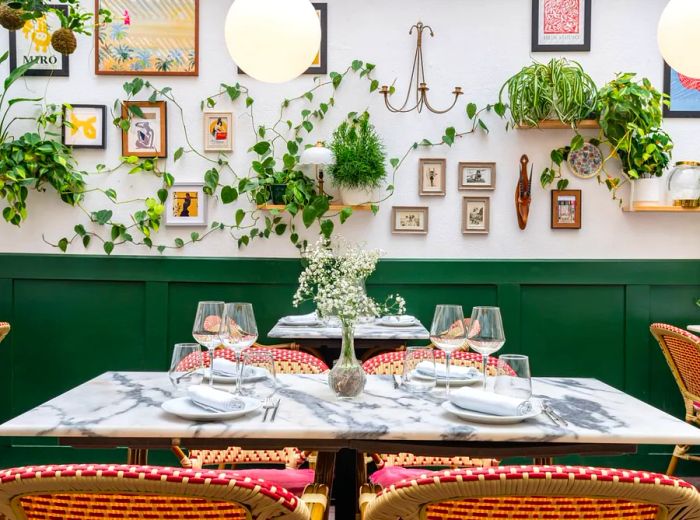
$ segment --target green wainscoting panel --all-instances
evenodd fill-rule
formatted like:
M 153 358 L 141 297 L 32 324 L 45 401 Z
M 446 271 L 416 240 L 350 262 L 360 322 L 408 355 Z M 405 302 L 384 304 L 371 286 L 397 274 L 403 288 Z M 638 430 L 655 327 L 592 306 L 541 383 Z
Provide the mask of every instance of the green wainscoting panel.
M 0 347 L 0 420 L 5 420 L 107 370 L 167 370 L 173 343 L 192 341 L 191 328 L 197 301 L 206 299 L 250 301 L 255 305 L 262 341 L 272 341 L 264 336 L 281 315 L 312 310 L 309 304 L 294 310 L 292 302 L 301 263 L 294 259 L 118 257 L 0 254 L 0 320 L 10 321 L 14 329 Z M 462 303 L 468 316 L 473 305 L 499 305 L 502 309 L 508 338 L 504 351 L 530 354 L 535 374 L 596 377 L 681 417 L 683 404 L 664 360 L 647 329 L 652 321 L 662 321 L 681 326 L 700 322 L 700 311 L 693 303 L 700 295 L 700 260 L 609 261 L 505 260 L 427 260 L 384 260 L 366 286 L 370 295 L 383 296 L 398 292 L 407 299 L 408 311 L 429 326 L 436 303 Z M 53 439 L 0 439 L 0 466 L 47 462 L 124 461 L 123 450 L 80 451 L 58 446 Z M 667 464 L 669 447 L 644 447 L 638 455 L 615 459 L 568 459 L 573 461 L 663 470 Z M 175 460 L 165 452 L 154 455 L 154 462 L 175 464 Z

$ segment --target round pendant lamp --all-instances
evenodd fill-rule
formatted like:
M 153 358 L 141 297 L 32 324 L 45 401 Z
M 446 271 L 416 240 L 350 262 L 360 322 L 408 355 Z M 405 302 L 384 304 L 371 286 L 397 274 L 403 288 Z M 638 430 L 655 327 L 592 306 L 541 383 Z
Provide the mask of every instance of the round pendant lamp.
M 319 52 L 321 40 L 321 25 L 316 10 L 309 0 L 235 0 L 228 13 L 225 23 L 225 37 L 229 52 L 236 63 L 246 74 L 260 81 L 271 83 L 280 83 L 292 80 L 305 72 L 311 65 Z
M 670 0 L 661 16 L 658 28 L 658 42 L 661 53 L 666 62 L 680 74 L 693 78 L 700 78 L 700 0 Z

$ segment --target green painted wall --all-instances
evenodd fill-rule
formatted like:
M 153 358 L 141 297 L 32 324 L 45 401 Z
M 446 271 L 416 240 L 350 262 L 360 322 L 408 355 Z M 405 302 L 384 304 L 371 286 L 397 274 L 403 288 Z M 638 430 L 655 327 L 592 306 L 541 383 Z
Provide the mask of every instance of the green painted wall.
M 0 255 L 0 318 L 11 322 L 14 330 L 0 348 L 0 422 L 8 419 L 106 370 L 167 370 L 172 344 L 191 340 L 190 332 L 197 301 L 207 299 L 253 301 L 261 331 L 268 331 L 279 316 L 295 312 L 291 304 L 300 265 L 296 260 Z M 700 261 L 477 261 L 383 260 L 367 288 L 378 295 L 399 292 L 407 299 L 409 312 L 428 324 L 437 303 L 460 303 L 467 309 L 474 305 L 499 305 L 503 311 L 508 341 L 503 351 L 530 354 L 534 375 L 593 376 L 681 417 L 683 405 L 666 365 L 647 328 L 652 321 L 664 321 L 681 326 L 700 322 L 700 311 L 692 304 L 700 294 Z M 60 448 L 45 439 L 0 439 L 0 466 L 42 462 L 83 461 L 124 461 L 123 453 L 112 451 L 90 452 Z M 664 470 L 669 448 L 651 446 L 637 456 L 585 462 Z M 157 463 L 175 463 L 166 453 L 154 458 Z

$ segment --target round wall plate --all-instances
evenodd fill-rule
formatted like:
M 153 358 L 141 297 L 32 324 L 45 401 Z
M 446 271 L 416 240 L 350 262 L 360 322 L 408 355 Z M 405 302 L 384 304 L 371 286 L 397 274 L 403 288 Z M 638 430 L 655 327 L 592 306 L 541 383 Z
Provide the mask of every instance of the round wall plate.
M 569 167 L 572 173 L 576 176 L 583 179 L 589 179 L 595 177 L 602 170 L 604 159 L 601 150 L 596 146 L 590 143 L 585 143 L 582 148 L 573 152 L 569 153 L 568 162 Z

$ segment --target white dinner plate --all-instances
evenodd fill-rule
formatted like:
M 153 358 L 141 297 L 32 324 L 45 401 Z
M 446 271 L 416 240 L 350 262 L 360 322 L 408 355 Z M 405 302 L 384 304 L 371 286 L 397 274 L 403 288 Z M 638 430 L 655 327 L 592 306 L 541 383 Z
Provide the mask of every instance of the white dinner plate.
M 245 405 L 243 409 L 229 412 L 217 412 L 209 411 L 200 407 L 193 403 L 189 397 L 174 398 L 161 404 L 161 408 L 168 413 L 178 416 L 185 419 L 200 421 L 221 421 L 236 418 L 248 414 L 261 408 L 262 405 L 261 400 L 249 397 L 242 396 L 237 398 L 242 400 Z
M 479 375 L 472 378 L 466 378 L 450 377 L 450 386 L 453 387 L 469 386 L 470 385 L 481 384 L 483 381 L 483 375 Z M 426 375 L 416 371 L 415 370 L 412 376 L 419 379 L 428 380 L 432 379 L 432 377 Z M 446 386 L 447 382 L 447 378 L 438 376 L 436 379 L 437 386 Z
M 244 374 L 250 374 L 245 376 L 241 379 L 243 384 L 252 383 L 263 381 L 270 376 L 269 372 L 265 369 L 260 367 L 245 367 Z M 214 383 L 223 384 L 237 384 L 237 376 L 233 375 L 223 375 L 214 373 L 213 376 Z M 208 367 L 205 371 L 204 377 L 208 382 L 209 376 L 209 371 Z
M 538 416 L 543 412 L 540 401 L 533 401 L 533 410 L 525 415 L 513 416 L 497 416 L 464 409 L 459 407 L 446 400 L 441 406 L 443 409 L 456 416 L 467 421 L 485 424 L 499 424 L 501 425 L 516 424 Z

